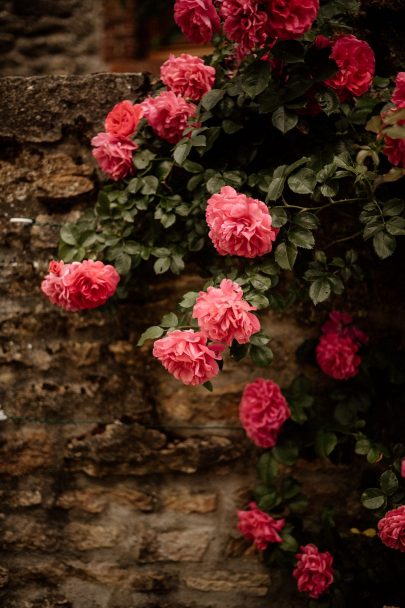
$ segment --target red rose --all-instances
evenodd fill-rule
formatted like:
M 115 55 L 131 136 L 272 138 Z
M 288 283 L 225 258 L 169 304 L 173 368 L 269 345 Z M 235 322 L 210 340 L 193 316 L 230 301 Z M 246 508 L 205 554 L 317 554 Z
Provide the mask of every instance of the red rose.
M 175 21 L 187 38 L 191 41 L 197 43 L 209 43 L 212 39 L 214 33 L 220 30 L 220 20 L 218 15 L 211 0 L 176 0 L 174 7 L 174 17 Z
M 135 133 L 139 122 L 141 120 L 143 113 L 142 106 L 139 104 L 134 105 L 130 100 L 124 100 L 114 106 L 107 116 L 105 122 L 105 128 L 107 133 L 120 136 L 129 136 Z
M 333 581 L 333 571 L 332 567 L 333 561 L 333 557 L 328 551 L 321 553 L 316 546 L 312 544 L 300 547 L 300 552 L 296 555 L 297 559 L 297 564 L 293 574 L 297 581 L 298 590 L 309 595 L 309 597 L 316 599 L 326 591 Z
M 275 38 L 286 39 L 294 39 L 299 37 L 310 29 L 317 15 L 319 8 L 319 0 L 270 0 L 267 7 L 268 17 L 268 30 L 271 36 Z
M 358 39 L 352 35 L 347 35 L 338 38 L 332 47 L 332 52 L 330 56 L 336 63 L 338 67 L 338 72 L 331 78 L 325 81 L 326 85 L 343 94 L 348 92 L 356 96 L 361 96 L 370 88 L 374 76 L 375 66 L 375 59 L 374 54 L 370 46 L 364 41 Z

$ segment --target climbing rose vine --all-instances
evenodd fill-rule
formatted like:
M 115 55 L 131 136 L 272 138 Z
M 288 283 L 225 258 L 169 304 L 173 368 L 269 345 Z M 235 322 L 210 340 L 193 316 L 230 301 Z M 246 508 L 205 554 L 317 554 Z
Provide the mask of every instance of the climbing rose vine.
M 121 100 L 107 113 L 103 130 L 90 140 L 103 183 L 96 205 L 62 228 L 58 260 L 51 261 L 41 287 L 49 301 L 70 313 L 95 308 L 127 296 L 141 286 L 145 296 L 149 273 L 177 275 L 188 269 L 202 277 L 199 291 L 185 292 L 175 311 L 169 311 L 139 337 L 139 347 L 153 340 L 153 356 L 179 383 L 213 389 L 224 365 L 248 358 L 264 372 L 247 383 L 240 398 L 239 415 L 243 431 L 258 451 L 258 484 L 247 507 L 238 511 L 236 524 L 247 545 L 252 543 L 268 565 L 285 567 L 298 592 L 312 607 L 405 604 L 398 582 L 405 535 L 405 448 L 398 424 L 405 380 L 405 354 L 397 336 L 380 338 L 358 301 L 365 284 L 383 261 L 397 254 L 405 228 L 402 178 L 405 172 L 405 72 L 378 77 L 373 47 L 355 33 L 359 6 L 356 0 L 175 0 L 174 20 L 191 43 L 212 44 L 212 53 L 202 58 L 188 54 L 170 55 L 161 67 L 160 77 L 143 101 Z M 278 317 L 266 312 L 281 312 L 291 306 L 318 328 L 297 351 L 298 375 L 286 385 L 278 385 L 282 360 L 272 373 L 271 334 Z M 357 482 L 361 505 L 342 515 L 345 499 L 321 507 L 300 478 L 298 462 L 310 466 L 351 467 L 349 493 Z

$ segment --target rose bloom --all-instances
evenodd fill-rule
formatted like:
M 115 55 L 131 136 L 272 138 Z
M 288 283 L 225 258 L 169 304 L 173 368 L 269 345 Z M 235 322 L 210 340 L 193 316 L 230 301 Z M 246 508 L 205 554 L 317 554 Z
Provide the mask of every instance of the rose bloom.
M 215 68 L 210 66 L 206 66 L 201 58 L 186 54 L 181 54 L 178 58 L 171 54 L 169 58 L 160 68 L 160 76 L 162 81 L 168 88 L 176 94 L 188 99 L 198 102 L 204 94 L 210 91 L 215 81 Z
M 405 169 L 405 138 L 394 139 L 388 136 L 384 136 L 384 146 L 383 151 L 392 165 L 400 167 Z
M 270 543 L 282 543 L 282 539 L 278 533 L 284 528 L 285 523 L 285 519 L 275 519 L 258 508 L 254 501 L 249 504 L 250 511 L 237 511 L 238 521 L 237 527 L 246 539 L 252 540 L 258 549 L 264 551 Z
M 212 39 L 213 35 L 220 30 L 220 19 L 214 7 L 212 0 L 176 0 L 174 7 L 174 19 L 176 23 L 180 28 L 186 37 L 191 41 L 197 43 L 209 43 Z
M 219 370 L 217 360 L 221 359 L 220 353 L 224 348 L 219 345 L 207 345 L 207 339 L 199 332 L 195 332 L 192 330 L 175 330 L 154 342 L 153 354 L 172 375 L 178 380 L 188 385 L 198 385 L 208 381 L 218 374 Z
M 245 387 L 240 404 L 239 414 L 241 423 L 250 439 L 258 446 L 264 448 L 271 448 L 275 446 L 282 426 L 291 414 L 288 404 L 279 387 L 275 382 L 261 378 L 257 378 L 256 380 Z
M 344 93 L 348 92 L 356 96 L 361 96 L 370 88 L 374 76 L 375 66 L 375 59 L 373 51 L 367 42 L 358 39 L 352 35 L 346 35 L 337 39 L 333 45 L 330 57 L 335 61 L 338 67 L 338 72 L 324 83 L 335 90 L 339 93 Z
M 209 236 L 220 255 L 233 255 L 250 258 L 264 255 L 272 250 L 272 244 L 279 230 L 272 227 L 272 220 L 267 206 L 261 201 L 238 193 L 231 186 L 223 186 L 219 193 L 215 194 L 208 200 L 206 212 L 206 219 L 210 229 Z
M 405 552 L 405 504 L 395 509 L 388 511 L 384 517 L 378 522 L 378 533 L 380 538 L 383 543 L 390 548 Z
M 247 343 L 252 335 L 260 330 L 260 323 L 257 317 L 249 311 L 256 310 L 256 308 L 243 299 L 243 291 L 238 284 L 228 279 L 223 279 L 219 288 L 208 287 L 207 292 L 200 292 L 193 309 L 192 317 L 197 319 L 202 334 L 212 340 L 225 343 L 230 346 L 235 339 L 239 344 Z
M 132 159 L 133 153 L 138 147 L 133 141 L 128 138 L 123 136 L 113 135 L 109 133 L 100 133 L 91 139 L 91 143 L 94 148 L 92 152 L 98 163 L 101 170 L 115 181 L 119 181 L 134 171 L 134 168 Z
M 188 119 L 196 114 L 196 105 L 187 102 L 184 98 L 175 95 L 174 91 L 164 91 L 154 98 L 148 97 L 142 104 L 145 118 L 158 136 L 172 144 L 176 144 L 183 136 L 183 132 L 188 123 Z
M 332 311 L 329 315 L 329 319 L 324 323 L 321 329 L 324 334 L 332 333 L 336 333 L 341 336 L 349 338 L 359 344 L 364 344 L 368 342 L 368 336 L 361 330 L 357 326 L 353 325 L 353 317 L 348 313 L 337 311 Z
M 99 307 L 104 304 L 115 292 L 120 278 L 115 268 L 100 261 L 85 260 L 81 262 L 74 262 L 70 264 L 54 261 L 49 264 L 49 273 L 42 282 L 41 287 L 43 292 L 53 304 L 71 312 Z
M 403 458 L 401 462 L 401 466 L 400 473 L 403 478 L 405 478 L 405 458 Z
M 312 544 L 308 544 L 300 547 L 300 551 L 296 554 L 297 560 L 297 564 L 293 574 L 297 581 L 298 590 L 309 595 L 309 597 L 316 599 L 326 591 L 333 582 L 333 557 L 328 551 L 320 552 L 316 546 Z
M 105 122 L 105 126 L 106 132 L 111 134 L 125 137 L 134 134 L 141 119 L 143 114 L 143 110 L 141 104 L 134 105 L 130 100 L 124 100 L 114 106 L 107 116 Z
M 318 365 L 324 373 L 338 380 L 347 380 L 357 375 L 359 370 L 361 359 L 357 354 L 359 346 L 350 338 L 332 332 L 322 335 L 316 348 L 316 357 Z
M 267 27 L 268 16 L 266 12 L 259 9 L 259 4 L 258 0 L 223 0 L 220 6 L 220 14 L 224 21 L 224 31 L 229 40 L 239 43 L 238 52 L 239 60 L 246 55 L 253 49 L 264 44 L 268 36 Z
M 294 39 L 299 37 L 310 29 L 316 18 L 319 8 L 319 0 L 270 0 L 267 7 L 268 17 L 268 30 L 271 36 L 275 38 L 286 39 Z
M 394 104 L 399 108 L 405 108 L 405 72 L 399 72 L 396 77 L 396 86 L 393 92 L 392 98 L 391 99 Z

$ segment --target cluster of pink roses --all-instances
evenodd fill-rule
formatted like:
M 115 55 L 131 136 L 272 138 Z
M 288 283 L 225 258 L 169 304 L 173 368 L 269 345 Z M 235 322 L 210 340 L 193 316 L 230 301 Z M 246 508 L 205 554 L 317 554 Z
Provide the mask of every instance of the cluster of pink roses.
M 174 377 L 185 384 L 198 385 L 208 381 L 218 374 L 219 370 L 217 360 L 221 359 L 221 354 L 226 345 L 230 345 L 234 339 L 240 344 L 247 343 L 252 335 L 260 330 L 260 323 L 257 317 L 251 312 L 257 309 L 243 299 L 243 292 L 240 285 L 224 278 L 218 288 L 209 287 L 207 292 L 200 292 L 193 309 L 192 316 L 197 320 L 200 331 L 196 332 L 192 330 L 176 330 L 169 333 L 164 337 L 155 341 L 153 350 L 153 354 Z
M 49 265 L 49 273 L 42 282 L 41 287 L 42 291 L 52 303 L 70 312 L 96 308 L 104 304 L 115 292 L 120 279 L 119 275 L 113 266 L 104 264 L 100 261 L 85 260 L 81 262 L 74 262 L 66 265 L 63 261 L 52 261 Z
M 108 115 L 105 121 L 105 132 L 99 134 L 92 139 L 93 155 L 97 160 L 101 170 L 113 180 L 118 181 L 134 172 L 133 155 L 138 146 L 130 137 L 135 135 L 141 118 L 145 118 L 157 135 L 172 144 L 176 144 L 181 138 L 190 118 L 196 115 L 196 106 L 194 102 L 200 101 L 201 97 L 211 89 L 215 80 L 215 68 L 205 65 L 202 59 L 187 54 L 183 54 L 178 57 L 171 55 L 167 61 L 161 66 L 161 79 L 168 89 L 155 97 L 149 97 L 139 104 L 133 104 L 130 100 L 125 100 L 115 105 Z
M 174 13 L 176 22 L 189 40 L 198 43 L 207 43 L 211 41 L 214 34 L 220 31 L 222 22 L 223 31 L 229 40 L 237 44 L 237 54 L 241 59 L 254 49 L 273 39 L 281 39 L 285 40 L 298 38 L 310 29 L 317 15 L 319 8 L 319 0 L 269 0 L 265 3 L 255 0 L 223 0 L 219 3 L 219 14 L 212 0 L 176 0 Z
M 391 101 L 394 105 L 386 114 L 382 114 L 381 118 L 383 125 L 388 116 L 390 119 L 395 118 L 395 123 L 399 126 L 405 127 L 405 72 L 398 72 L 396 79 L 396 86 L 391 97 Z M 384 140 L 384 145 L 383 152 L 394 166 L 405 168 L 405 138 L 403 137 L 393 138 L 387 135 L 383 134 Z
M 320 552 L 316 546 L 312 544 L 300 547 L 300 551 L 296 555 L 297 560 L 293 575 L 296 579 L 298 590 L 309 595 L 309 597 L 316 599 L 326 592 L 333 582 L 333 557 L 328 551 Z M 285 523 L 285 518 L 276 519 L 263 511 L 253 502 L 249 504 L 249 510 L 238 511 L 238 528 L 247 540 L 251 540 L 260 551 L 265 551 L 269 544 L 284 542 L 279 533 L 283 530 Z
M 320 339 L 316 348 L 316 358 L 319 366 L 324 373 L 338 380 L 347 380 L 357 375 L 361 361 L 361 357 L 357 354 L 361 345 L 367 343 L 368 339 L 367 335 L 354 325 L 352 316 L 344 312 L 333 311 L 330 315 L 328 320 L 322 327 L 323 334 Z

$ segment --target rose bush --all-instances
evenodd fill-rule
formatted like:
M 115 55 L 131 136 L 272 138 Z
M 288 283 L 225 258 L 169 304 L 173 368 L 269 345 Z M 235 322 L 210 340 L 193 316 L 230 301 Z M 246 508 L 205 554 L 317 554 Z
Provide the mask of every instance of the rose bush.
M 154 339 L 153 355 L 180 383 L 212 389 L 217 375 L 230 358 L 237 362 L 248 356 L 266 371 L 245 387 L 240 404 L 240 421 L 249 439 L 261 450 L 257 470 L 260 480 L 247 510 L 238 511 L 238 530 L 263 553 L 266 564 L 284 566 L 300 592 L 325 606 L 402 604 L 405 600 L 398 585 L 399 553 L 403 552 L 405 448 L 399 433 L 405 374 L 405 356 L 397 335 L 380 341 L 369 321 L 356 310 L 356 297 L 372 281 L 377 265 L 394 255 L 405 232 L 405 203 L 400 181 L 405 172 L 405 73 L 376 76 L 373 48 L 354 33 L 359 6 L 355 0 L 222 0 L 175 0 L 173 18 L 190 41 L 213 44 L 214 52 L 203 59 L 186 54 L 166 59 L 160 78 L 143 102 L 121 101 L 106 116 L 105 131 L 92 138 L 93 154 L 106 178 L 95 207 L 62 228 L 59 261 L 52 261 L 41 288 L 51 302 L 71 312 L 98 307 L 115 294 L 126 298 L 134 277 L 143 282 L 150 272 L 179 274 L 189 267 L 203 276 L 200 292 L 186 292 L 177 308 L 143 333 L 138 345 Z M 339 520 L 339 505 L 325 506 L 320 514 L 305 492 L 293 468 L 298 461 L 325 461 L 363 471 L 364 488 L 358 492 L 363 509 L 351 526 Z M 320 331 L 296 352 L 300 372 L 288 387 L 281 387 L 266 377 L 274 354 L 261 320 L 266 310 L 281 311 L 295 303 L 301 316 L 317 320 Z M 372 294 L 383 305 L 385 289 Z M 335 310 L 346 302 L 351 313 Z

